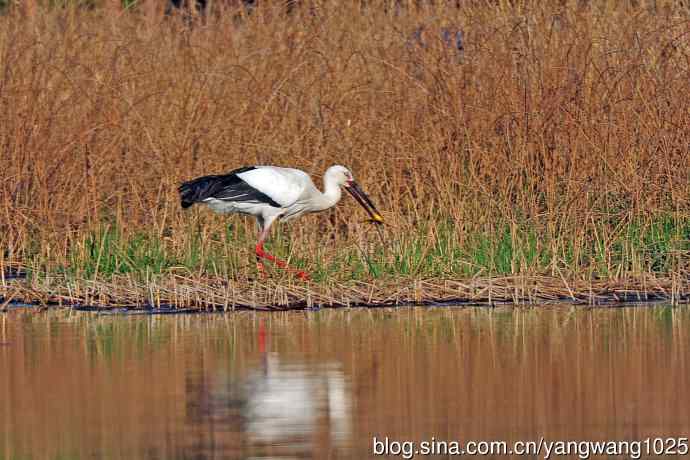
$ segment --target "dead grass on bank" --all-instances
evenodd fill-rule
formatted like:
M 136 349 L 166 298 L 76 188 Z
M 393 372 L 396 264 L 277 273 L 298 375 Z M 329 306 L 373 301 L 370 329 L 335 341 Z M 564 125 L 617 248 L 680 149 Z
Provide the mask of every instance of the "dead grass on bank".
M 237 9 L 190 23 L 151 8 L 113 14 L 111 9 L 55 9 L 32 16 L 11 8 L 0 20 L 0 256 L 4 264 L 38 265 L 49 274 L 70 266 L 90 235 L 109 225 L 128 239 L 143 233 L 161 241 L 165 255 L 182 261 L 194 247 L 198 268 L 213 254 L 228 220 L 200 211 L 181 213 L 176 196 L 177 183 L 194 176 L 225 171 L 248 163 L 299 166 L 317 176 L 333 162 L 349 165 L 380 207 L 389 223 L 387 238 L 394 242 L 417 234 L 422 256 L 438 246 L 442 228 L 452 228 L 450 248 L 465 248 L 476 234 L 495 242 L 507 231 L 515 249 L 508 255 L 509 279 L 536 279 L 548 287 L 562 278 L 596 279 L 591 250 L 595 247 L 611 281 L 645 277 L 675 279 L 688 268 L 684 250 L 677 253 L 669 273 L 657 273 L 645 257 L 619 259 L 616 240 L 629 224 L 650 227 L 662 216 L 678 223 L 687 222 L 690 193 L 690 105 L 690 61 L 688 9 L 675 2 L 640 2 L 634 7 L 613 2 L 476 2 L 461 8 L 439 7 L 368 8 L 317 1 L 288 15 L 264 4 L 249 15 Z M 290 229 L 290 253 L 310 255 L 319 247 L 322 265 L 369 243 L 366 227 L 349 217 L 355 206 L 348 202 L 334 211 L 305 219 Z M 103 295 L 115 302 L 143 302 L 151 297 L 142 283 L 149 269 L 143 262 L 131 292 L 126 276 L 75 282 L 84 293 L 74 294 L 54 285 L 62 275 L 21 288 L 29 292 L 85 299 Z M 240 304 L 248 301 L 241 281 L 251 278 L 252 246 L 226 239 L 223 250 L 243 263 L 222 267 Z M 335 288 L 323 282 L 321 298 L 331 300 L 339 288 L 362 300 L 343 274 L 333 273 Z M 464 49 L 462 56 L 439 39 L 443 30 L 463 31 Z M 187 290 L 187 280 L 164 274 L 160 298 L 175 296 L 175 279 Z M 400 277 L 420 275 L 444 262 L 442 254 Z M 537 258 L 520 251 L 525 229 L 533 235 Z M 479 266 L 472 254 L 463 254 L 469 264 L 492 275 L 495 265 Z M 207 289 L 209 305 L 220 305 L 213 281 Z M 251 235 L 252 223 L 235 217 L 230 221 Z M 275 291 L 270 282 L 257 296 L 267 300 Z M 422 25 L 421 42 L 410 38 Z M 362 278 L 365 285 L 389 282 Z M 684 248 L 686 235 L 674 235 Z M 667 290 L 678 284 L 659 281 Z
M 0 285 L 0 310 L 13 303 L 33 303 L 38 305 L 93 309 L 131 308 L 160 310 L 179 309 L 198 311 L 281 310 L 348 307 L 426 306 L 501 305 L 567 305 L 612 306 L 654 302 L 675 305 L 687 303 L 690 299 L 690 273 L 661 278 L 651 275 L 613 280 L 569 280 L 545 276 L 526 276 L 478 277 L 461 280 L 407 279 L 359 281 L 344 283 L 304 284 L 287 279 L 277 280 L 229 280 L 222 278 L 200 280 L 181 275 L 173 275 L 140 281 L 128 276 L 117 276 L 107 281 L 95 280 L 77 280 L 63 276 L 51 276 L 29 282 L 15 281 L 5 282 Z

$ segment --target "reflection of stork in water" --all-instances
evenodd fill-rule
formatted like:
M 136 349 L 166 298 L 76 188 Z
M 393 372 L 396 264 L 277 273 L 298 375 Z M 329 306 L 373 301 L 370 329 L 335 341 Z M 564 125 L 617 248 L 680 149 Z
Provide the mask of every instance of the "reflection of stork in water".
M 314 369 L 306 369 L 303 364 L 282 362 L 277 353 L 267 353 L 263 371 L 252 373 L 247 381 L 246 432 L 252 444 L 261 445 L 284 445 L 294 443 L 310 443 L 316 434 L 327 428 L 331 444 L 342 447 L 350 438 L 350 397 L 347 384 L 342 372 L 336 364 L 329 363 Z
M 259 319 L 258 335 L 259 350 L 262 354 L 263 368 L 259 371 L 253 371 L 247 379 L 246 431 L 252 444 L 263 445 L 285 445 L 293 442 L 304 443 L 325 427 L 329 430 L 331 444 L 342 447 L 349 440 L 351 433 L 350 425 L 351 413 L 349 388 L 344 375 L 337 363 L 325 363 L 314 368 L 308 368 L 302 363 L 289 363 L 281 360 L 276 352 L 266 352 L 266 332 L 263 320 Z
M 205 437 L 195 447 L 212 450 L 214 454 L 236 454 L 239 448 L 243 454 L 257 454 L 267 448 L 274 455 L 297 455 L 306 454 L 317 459 L 325 450 L 346 448 L 351 440 L 351 395 L 348 381 L 339 364 L 334 362 L 309 363 L 298 359 L 287 359 L 276 352 L 266 351 L 270 343 L 262 320 L 260 320 L 257 338 L 262 364 L 240 379 L 218 370 L 208 380 L 202 375 L 203 381 L 194 385 L 194 395 L 188 406 L 188 423 L 200 425 Z M 238 435 L 242 445 L 237 445 Z

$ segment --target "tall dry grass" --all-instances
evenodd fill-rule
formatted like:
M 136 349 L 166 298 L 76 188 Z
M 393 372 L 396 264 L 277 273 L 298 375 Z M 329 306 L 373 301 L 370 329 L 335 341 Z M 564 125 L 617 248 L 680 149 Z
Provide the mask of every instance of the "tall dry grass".
M 136 252 L 140 246 L 161 244 L 155 249 L 174 264 L 203 267 L 229 260 L 220 272 L 229 275 L 252 271 L 252 222 L 241 218 L 226 220 L 204 210 L 180 211 L 175 187 L 184 180 L 249 164 L 275 164 L 302 168 L 317 177 L 334 162 L 349 166 L 389 221 L 384 251 L 352 202 L 289 226 L 289 238 L 275 239 L 278 252 L 301 258 L 309 269 L 321 264 L 335 270 L 357 262 L 366 267 L 363 253 L 370 251 L 395 270 L 446 275 L 487 271 L 577 273 L 619 275 L 623 272 L 684 269 L 690 190 L 690 11 L 680 2 L 563 1 L 559 2 L 463 2 L 461 7 L 420 5 L 416 2 L 387 2 L 378 6 L 322 1 L 304 2 L 289 13 L 264 1 L 250 14 L 238 6 L 218 7 L 204 17 L 167 16 L 152 1 L 123 12 L 112 8 L 38 8 L 38 13 L 11 7 L 0 17 L 0 239 L 4 262 L 32 261 L 44 269 L 74 265 L 104 255 L 103 231 L 116 233 L 116 243 Z M 635 251 L 635 239 L 651 238 L 653 250 L 655 230 L 673 240 L 673 260 L 656 265 L 648 247 Z M 441 39 L 442 31 L 463 31 L 463 53 Z

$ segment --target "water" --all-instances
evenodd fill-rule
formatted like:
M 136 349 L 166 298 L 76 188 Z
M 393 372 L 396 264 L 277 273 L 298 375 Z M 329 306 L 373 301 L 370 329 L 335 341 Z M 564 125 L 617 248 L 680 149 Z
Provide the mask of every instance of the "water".
M 415 309 L 134 317 L 96 315 L 91 313 L 11 311 L 0 315 L 0 460 L 112 458 L 122 459 L 299 458 L 372 458 L 372 438 L 402 441 L 538 440 L 638 440 L 647 437 L 687 436 L 690 431 L 690 310 L 679 308 L 568 309 L 420 309 Z

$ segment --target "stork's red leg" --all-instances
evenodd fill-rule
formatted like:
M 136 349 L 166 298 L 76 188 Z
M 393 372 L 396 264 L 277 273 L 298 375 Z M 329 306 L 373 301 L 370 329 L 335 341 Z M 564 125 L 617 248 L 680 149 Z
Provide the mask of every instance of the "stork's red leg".
M 269 220 L 263 227 L 259 234 L 257 243 L 255 248 L 257 261 L 257 267 L 261 273 L 265 273 L 263 269 L 264 269 L 261 259 L 266 259 L 276 264 L 278 267 L 296 272 L 296 276 L 303 280 L 309 280 L 310 278 L 308 274 L 302 271 L 290 267 L 287 263 L 264 251 L 263 244 L 269 233 L 270 224 L 273 222 Z
M 257 269 L 263 278 L 266 278 L 267 276 L 264 265 L 261 258 L 264 258 L 263 243 L 268 234 L 270 222 L 266 227 L 259 231 L 258 240 L 256 248 L 256 259 Z
M 261 259 L 266 259 L 274 263 L 279 267 L 284 269 L 296 271 L 296 275 L 301 279 L 306 280 L 310 279 L 307 273 L 298 270 L 291 267 L 284 261 L 264 251 L 263 246 L 263 242 L 261 239 L 256 246 L 256 250 L 257 262 Z

